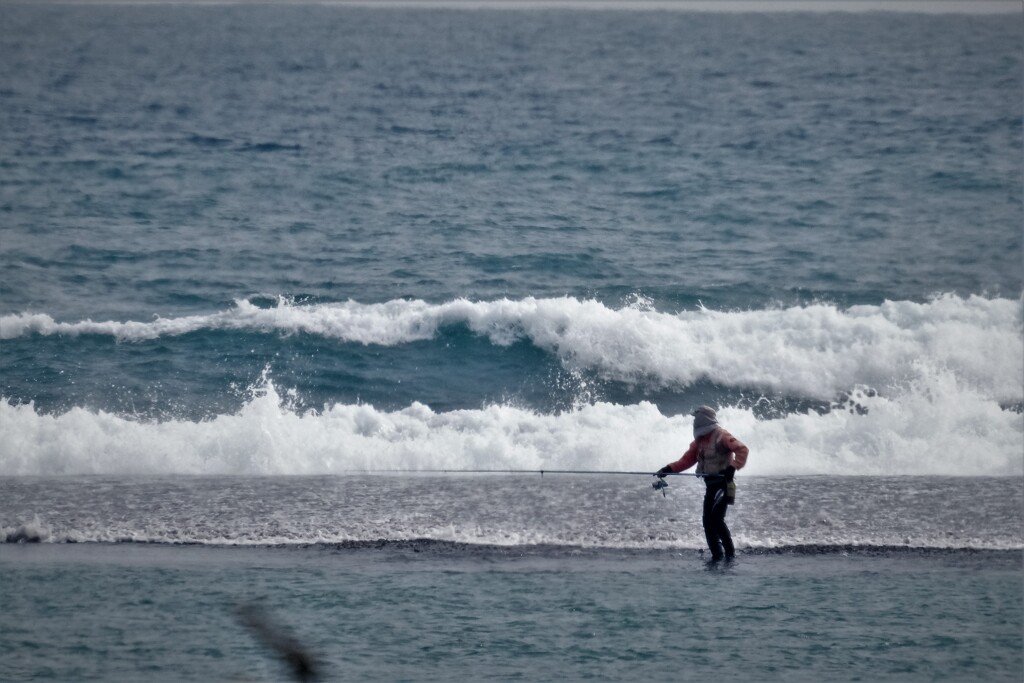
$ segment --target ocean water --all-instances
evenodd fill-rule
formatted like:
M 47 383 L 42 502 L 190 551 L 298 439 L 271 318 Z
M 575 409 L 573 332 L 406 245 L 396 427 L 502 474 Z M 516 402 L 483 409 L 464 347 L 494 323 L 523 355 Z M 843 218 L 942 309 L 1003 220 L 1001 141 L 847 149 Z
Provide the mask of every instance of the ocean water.
M 632 680 L 642 677 L 747 680 L 1020 680 L 1024 671 L 1024 322 L 1024 55 L 1020 6 L 995 14 L 860 12 L 705 12 L 644 8 L 0 3 L 0 542 L 0 680 L 278 680 L 289 675 L 237 613 L 253 604 L 310 650 L 326 680 Z M 678 476 L 662 497 L 643 474 L 550 474 L 552 470 L 651 472 L 679 456 L 690 440 L 690 411 L 701 403 L 716 406 L 723 423 L 752 450 L 729 519 L 740 553 L 732 566 L 705 565 L 699 517 L 701 483 Z

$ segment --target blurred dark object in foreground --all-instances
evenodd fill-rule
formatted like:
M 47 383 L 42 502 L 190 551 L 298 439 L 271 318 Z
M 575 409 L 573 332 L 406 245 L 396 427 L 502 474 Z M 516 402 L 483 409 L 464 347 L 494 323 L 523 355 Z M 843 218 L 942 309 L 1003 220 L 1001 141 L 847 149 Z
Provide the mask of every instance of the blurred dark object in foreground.
M 238 606 L 237 613 L 240 622 L 250 629 L 262 644 L 274 651 L 279 658 L 286 663 L 295 680 L 305 682 L 315 681 L 319 678 L 313 657 L 301 646 L 297 640 L 286 632 L 281 625 L 276 623 L 263 608 L 251 604 Z

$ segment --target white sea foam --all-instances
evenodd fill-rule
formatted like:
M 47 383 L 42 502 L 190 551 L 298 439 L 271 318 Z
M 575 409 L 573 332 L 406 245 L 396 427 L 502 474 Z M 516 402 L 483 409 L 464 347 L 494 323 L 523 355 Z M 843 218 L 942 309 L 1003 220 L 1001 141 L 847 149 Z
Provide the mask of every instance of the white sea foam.
M 690 417 L 663 415 L 654 404 L 621 405 L 597 403 L 559 414 L 543 414 L 506 405 L 438 413 L 419 403 L 391 413 L 368 405 L 337 404 L 318 412 L 297 412 L 270 382 L 237 413 L 199 422 L 185 421 L 141 422 L 107 413 L 75 408 L 58 415 L 39 414 L 33 406 L 0 401 L 0 475 L 126 474 L 328 474 L 370 470 L 507 469 L 652 470 L 678 457 L 689 441 Z M 1022 475 L 1024 444 L 1024 417 L 957 383 L 952 374 L 935 374 L 895 398 L 865 392 L 854 397 L 860 410 L 837 409 L 827 413 L 792 414 L 780 419 L 758 420 L 750 410 L 722 407 L 721 421 L 752 448 L 747 473 L 765 475 L 796 474 L 864 475 Z
M 261 333 L 310 334 L 351 343 L 391 346 L 434 338 L 444 326 L 462 326 L 500 346 L 526 341 L 556 356 L 566 368 L 598 371 L 605 379 L 684 387 L 702 379 L 733 387 L 753 387 L 828 401 L 860 384 L 892 397 L 906 386 L 945 371 L 953 374 L 958 385 L 1005 404 L 1024 401 L 1024 350 L 1021 300 L 948 294 L 923 303 L 904 301 L 841 308 L 828 304 L 764 310 L 723 312 L 704 309 L 679 313 L 657 312 L 641 305 L 613 309 L 598 301 L 570 298 L 506 300 L 475 302 L 461 299 L 441 304 L 400 300 L 377 304 L 345 303 L 298 305 L 282 300 L 273 308 L 262 308 L 240 299 L 232 309 L 208 315 L 156 319 L 149 322 L 58 322 L 45 314 L 22 314 L 0 317 L 0 339 L 13 339 L 29 335 L 108 335 L 125 342 L 142 341 L 206 330 L 237 330 Z
M 50 526 L 41 521 L 38 515 L 33 515 L 31 521 L 26 522 L 19 525 L 10 527 L 4 526 L 0 526 L 0 543 L 30 543 L 43 542 L 53 540 L 53 534 Z

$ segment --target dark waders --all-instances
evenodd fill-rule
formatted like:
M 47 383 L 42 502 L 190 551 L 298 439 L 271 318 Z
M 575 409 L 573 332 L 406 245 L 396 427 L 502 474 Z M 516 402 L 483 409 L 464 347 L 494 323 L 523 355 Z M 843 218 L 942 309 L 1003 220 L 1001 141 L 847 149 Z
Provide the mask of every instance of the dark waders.
M 702 520 L 707 542 L 713 560 L 720 560 L 724 557 L 732 558 L 735 552 L 730 532 L 725 521 L 726 514 L 729 502 L 727 489 L 728 485 L 725 477 L 705 477 L 706 487 L 706 492 L 703 505 L 703 515 Z

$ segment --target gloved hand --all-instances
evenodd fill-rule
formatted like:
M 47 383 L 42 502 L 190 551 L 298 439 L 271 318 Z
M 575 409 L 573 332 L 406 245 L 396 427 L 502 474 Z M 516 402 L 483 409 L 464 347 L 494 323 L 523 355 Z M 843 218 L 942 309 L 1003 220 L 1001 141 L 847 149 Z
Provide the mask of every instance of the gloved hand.
M 654 476 L 663 477 L 668 474 L 671 474 L 673 471 L 670 466 L 666 465 L 666 466 L 660 469 L 654 473 Z
M 722 473 L 724 476 L 726 481 L 729 482 L 733 481 L 736 470 L 736 467 L 729 465 Z

